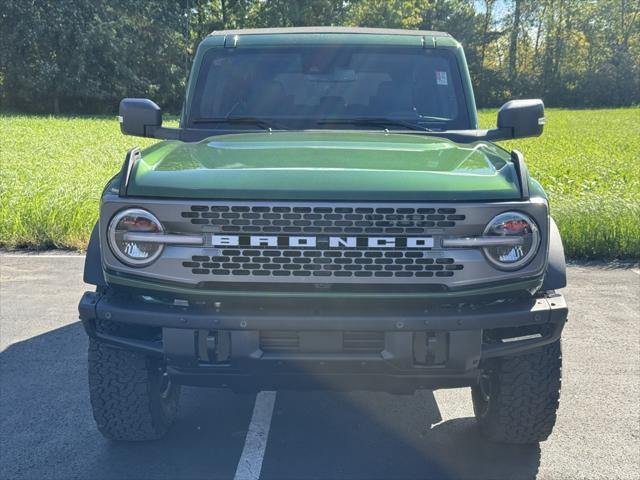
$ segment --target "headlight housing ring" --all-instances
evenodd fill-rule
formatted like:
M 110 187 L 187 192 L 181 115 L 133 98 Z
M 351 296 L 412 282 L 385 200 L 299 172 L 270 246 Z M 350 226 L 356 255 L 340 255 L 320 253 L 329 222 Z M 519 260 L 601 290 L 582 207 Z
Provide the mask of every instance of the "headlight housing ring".
M 136 267 L 144 267 L 149 265 L 155 261 L 161 254 L 164 248 L 164 244 L 158 243 L 142 242 L 125 240 L 124 235 L 129 232 L 164 233 L 164 228 L 158 219 L 152 214 L 145 210 L 137 208 L 129 208 L 116 213 L 111 220 L 107 232 L 109 246 L 113 254 L 123 263 L 129 266 Z
M 484 231 L 484 237 L 501 237 L 510 236 L 523 237 L 520 245 L 488 247 L 483 248 L 483 252 L 488 261 L 497 269 L 511 271 L 522 268 L 532 260 L 538 251 L 541 241 L 540 230 L 532 218 L 520 212 L 512 211 L 499 214 L 490 221 Z

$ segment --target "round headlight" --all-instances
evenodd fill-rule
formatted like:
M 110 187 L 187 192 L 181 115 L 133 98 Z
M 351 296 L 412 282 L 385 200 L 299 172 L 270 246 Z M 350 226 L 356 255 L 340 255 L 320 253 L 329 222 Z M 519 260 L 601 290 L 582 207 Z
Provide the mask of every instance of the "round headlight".
M 150 264 L 158 258 L 162 252 L 163 244 L 137 241 L 132 241 L 126 238 L 126 233 L 163 233 L 164 229 L 158 219 L 148 211 L 140 209 L 127 209 L 116 214 L 112 219 L 109 225 L 108 232 L 108 242 L 111 249 L 114 254 L 119 260 L 128 265 L 138 267 L 146 266 Z
M 488 260 L 497 268 L 504 270 L 514 270 L 523 267 L 534 257 L 540 244 L 540 235 L 538 227 L 530 217 L 518 212 L 505 212 L 492 219 L 485 229 L 484 236 L 495 237 L 513 237 L 520 240 L 512 245 L 485 247 L 483 250 Z

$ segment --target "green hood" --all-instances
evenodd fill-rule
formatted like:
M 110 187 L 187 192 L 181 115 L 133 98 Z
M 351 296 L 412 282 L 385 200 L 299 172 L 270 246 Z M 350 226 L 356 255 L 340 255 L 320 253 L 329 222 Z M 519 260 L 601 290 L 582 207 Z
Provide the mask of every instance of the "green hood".
M 142 196 L 221 199 L 232 199 L 399 200 L 514 200 L 519 198 L 517 178 L 508 153 L 489 143 L 458 144 L 442 138 L 410 134 L 387 134 L 380 132 L 327 131 L 323 132 L 306 132 L 248 133 L 216 136 L 197 143 L 164 141 L 144 150 L 132 173 L 127 191 L 130 196 Z

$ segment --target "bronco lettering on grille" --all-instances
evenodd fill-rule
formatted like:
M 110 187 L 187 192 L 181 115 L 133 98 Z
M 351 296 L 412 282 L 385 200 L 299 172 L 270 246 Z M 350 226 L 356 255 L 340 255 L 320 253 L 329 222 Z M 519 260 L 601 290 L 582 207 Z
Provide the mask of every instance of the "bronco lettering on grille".
M 434 244 L 432 237 L 341 237 L 331 236 L 327 237 L 311 236 L 275 236 L 253 235 L 212 235 L 211 240 L 211 246 L 216 247 L 241 246 L 262 247 L 305 248 L 316 248 L 320 243 L 329 248 L 345 249 L 354 248 L 395 248 L 432 249 Z

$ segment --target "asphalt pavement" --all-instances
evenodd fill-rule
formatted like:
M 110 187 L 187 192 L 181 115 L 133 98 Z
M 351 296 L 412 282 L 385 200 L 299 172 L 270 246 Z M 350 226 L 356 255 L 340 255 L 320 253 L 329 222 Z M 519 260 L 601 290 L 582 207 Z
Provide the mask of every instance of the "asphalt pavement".
M 0 479 L 147 479 L 232 479 L 238 470 L 238 463 L 256 438 L 264 441 L 260 479 L 330 479 L 587 478 L 640 478 L 640 271 L 636 268 L 577 265 L 569 267 L 569 286 L 565 291 L 571 314 L 563 338 L 563 383 L 558 423 L 550 440 L 534 446 L 501 446 L 484 441 L 476 428 L 468 389 L 425 391 L 407 397 L 378 393 L 276 392 L 266 431 L 253 430 L 257 409 L 256 396 L 206 389 L 184 388 L 178 422 L 165 439 L 152 443 L 120 444 L 105 440 L 96 430 L 89 406 L 86 364 L 87 338 L 77 320 L 77 303 L 83 291 L 90 288 L 82 283 L 83 257 L 69 254 L 21 255 L 2 253 L 0 257 Z

